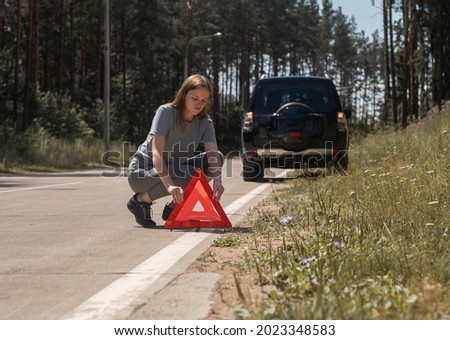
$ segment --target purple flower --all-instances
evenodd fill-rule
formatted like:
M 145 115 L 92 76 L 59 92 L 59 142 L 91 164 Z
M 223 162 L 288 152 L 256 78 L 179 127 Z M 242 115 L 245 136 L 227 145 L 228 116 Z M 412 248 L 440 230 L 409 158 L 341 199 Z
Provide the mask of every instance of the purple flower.
M 285 216 L 281 216 L 280 221 L 280 222 L 284 223 L 288 223 L 292 218 L 292 216 L 287 215 Z
M 335 246 L 339 249 L 341 249 L 345 247 L 346 243 L 344 242 L 335 242 Z
M 315 259 L 313 258 L 304 258 L 300 260 L 300 264 L 305 265 L 313 261 Z

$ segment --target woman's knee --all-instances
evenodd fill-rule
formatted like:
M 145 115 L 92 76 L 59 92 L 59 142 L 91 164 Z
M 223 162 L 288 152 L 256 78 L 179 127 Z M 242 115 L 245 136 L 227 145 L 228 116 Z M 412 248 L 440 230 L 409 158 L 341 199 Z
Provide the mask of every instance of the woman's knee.
M 148 192 L 150 190 L 161 182 L 159 177 L 152 176 L 149 172 L 140 171 L 138 172 L 130 173 L 128 176 L 128 182 L 130 187 L 133 192 L 138 193 Z
M 213 178 L 221 175 L 222 168 L 224 163 L 224 155 L 219 151 L 213 151 L 215 152 L 211 152 L 211 154 L 205 153 L 205 163 L 204 161 L 205 166 L 203 169 L 203 171 L 207 177 Z

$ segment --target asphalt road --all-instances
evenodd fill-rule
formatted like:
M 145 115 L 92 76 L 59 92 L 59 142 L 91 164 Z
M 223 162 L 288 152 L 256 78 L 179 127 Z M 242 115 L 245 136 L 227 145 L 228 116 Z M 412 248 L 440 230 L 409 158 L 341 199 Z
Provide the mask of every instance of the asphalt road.
M 208 295 L 218 276 L 210 273 L 206 276 L 184 275 L 184 271 L 206 250 L 222 230 L 202 229 L 197 232 L 189 230 L 169 230 L 162 227 L 161 212 L 167 200 L 158 200 L 154 206 L 154 219 L 161 226 L 150 230 L 139 227 L 125 206 L 132 193 L 124 176 L 110 171 L 82 172 L 28 176 L 14 176 L 0 177 L 0 319 L 6 320 L 19 319 L 132 319 L 136 318 L 163 319 L 194 319 L 203 317 L 208 308 Z M 235 159 L 225 164 L 224 186 L 226 190 L 220 202 L 233 224 L 243 217 L 248 208 L 270 193 L 273 183 L 245 183 L 239 175 L 241 167 L 239 160 Z

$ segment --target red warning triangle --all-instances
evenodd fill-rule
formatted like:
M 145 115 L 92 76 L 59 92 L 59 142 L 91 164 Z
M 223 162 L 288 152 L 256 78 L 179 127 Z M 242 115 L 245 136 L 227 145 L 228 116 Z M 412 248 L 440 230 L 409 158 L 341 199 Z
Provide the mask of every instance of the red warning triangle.
M 197 169 L 196 173 L 188 185 L 184 193 L 184 200 L 181 204 L 177 204 L 165 224 L 165 228 L 232 228 L 231 224 L 222 207 L 218 201 L 212 198 L 213 192 L 201 169 Z
M 214 207 L 200 181 L 198 181 L 195 186 L 191 194 L 185 201 L 178 214 L 177 217 L 178 220 L 202 220 L 221 221 L 220 217 L 214 208 Z M 199 204 L 203 210 L 194 210 Z

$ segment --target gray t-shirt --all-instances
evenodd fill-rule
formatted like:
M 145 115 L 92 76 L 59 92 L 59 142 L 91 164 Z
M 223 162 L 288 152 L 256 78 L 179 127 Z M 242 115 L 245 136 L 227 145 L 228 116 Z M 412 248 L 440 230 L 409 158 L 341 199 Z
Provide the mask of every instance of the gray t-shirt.
M 195 117 L 193 121 L 184 123 L 184 128 L 180 125 L 178 118 L 179 112 L 177 108 L 169 105 L 163 105 L 158 108 L 153 119 L 150 131 L 144 143 L 139 146 L 130 163 L 129 167 L 129 171 L 141 169 L 149 170 L 153 168 L 152 157 L 152 140 L 154 135 L 166 136 L 166 148 L 163 155 L 165 161 L 169 164 L 183 163 L 188 158 L 193 157 L 200 143 L 205 142 L 216 142 L 215 129 L 212 121 L 209 117 L 203 118 Z

